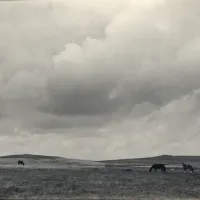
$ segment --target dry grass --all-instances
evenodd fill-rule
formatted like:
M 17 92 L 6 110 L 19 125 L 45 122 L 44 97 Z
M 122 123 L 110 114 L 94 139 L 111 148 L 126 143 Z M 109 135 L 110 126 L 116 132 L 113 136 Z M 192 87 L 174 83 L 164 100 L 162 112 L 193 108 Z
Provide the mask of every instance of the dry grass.
M 147 168 L 133 168 L 133 171 L 125 171 L 121 169 L 103 168 L 105 169 L 84 169 L 80 170 L 54 169 L 22 169 L 0 169 L 0 197 L 12 199 L 70 199 L 123 199 L 121 200 L 130 199 L 174 199 L 198 199 L 200 196 L 200 177 L 197 173 L 195 174 L 185 173 L 177 169 L 164 174 L 159 172 L 155 173 L 149 173 Z

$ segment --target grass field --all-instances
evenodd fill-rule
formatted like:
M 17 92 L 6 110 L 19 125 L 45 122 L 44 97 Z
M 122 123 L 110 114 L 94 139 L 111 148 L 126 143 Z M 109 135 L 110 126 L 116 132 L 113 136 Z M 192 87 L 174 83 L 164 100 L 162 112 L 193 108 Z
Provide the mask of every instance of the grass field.
M 3 199 L 55 199 L 200 199 L 200 174 L 197 167 L 200 160 L 200 158 L 188 158 L 189 162 L 194 164 L 196 168 L 195 173 L 184 172 L 180 167 L 180 158 L 176 164 L 171 158 L 171 161 L 161 157 L 159 158 L 144 159 L 139 161 L 138 160 L 102 161 L 107 165 L 104 167 L 94 164 L 93 167 L 84 165 L 84 168 L 80 163 L 80 166 L 75 168 L 71 167 L 62 168 L 54 167 L 47 168 L 38 166 L 39 167 L 31 167 L 31 165 L 21 166 L 8 165 L 11 167 L 6 167 L 6 162 L 10 163 L 15 158 L 1 158 L 0 163 L 2 163 L 0 170 L 0 197 Z M 172 163 L 171 167 L 167 167 L 167 173 L 155 172 L 149 173 L 148 170 L 148 165 L 155 161 L 162 161 L 168 164 Z M 40 158 L 40 164 L 46 159 Z M 28 158 L 33 163 L 35 158 Z M 124 169 L 129 169 L 132 171 L 127 171 Z M 139 165 L 143 165 L 143 167 L 139 167 Z M 56 166 L 59 166 L 59 162 Z

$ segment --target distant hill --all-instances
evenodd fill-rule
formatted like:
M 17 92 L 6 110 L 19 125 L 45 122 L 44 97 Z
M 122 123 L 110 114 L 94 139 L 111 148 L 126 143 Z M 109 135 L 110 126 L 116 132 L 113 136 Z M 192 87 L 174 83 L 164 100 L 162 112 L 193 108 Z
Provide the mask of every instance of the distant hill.
M 72 167 L 70 168 L 77 167 L 104 167 L 105 164 L 100 162 L 90 161 L 92 160 L 86 160 L 74 159 L 66 158 L 55 156 L 40 155 L 26 154 L 14 154 L 16 155 L 11 155 L 1 156 L 0 159 L 0 166 L 17 165 L 17 161 L 19 160 L 23 160 L 25 162 L 26 166 L 39 167 L 39 166 L 42 167 Z
M 40 159 L 56 159 L 61 158 L 63 157 L 53 156 L 41 155 L 27 154 L 16 154 L 12 155 L 0 156 L 0 158 L 25 158 Z M 65 159 L 64 157 L 63 159 Z
M 200 163 L 200 156 L 181 156 L 166 155 L 162 155 L 153 157 L 140 158 L 124 159 L 110 160 L 106 160 L 98 161 L 104 163 L 108 166 L 110 165 L 119 166 L 124 166 L 149 165 L 155 163 L 172 164 L 181 164 L 182 162 L 189 163 L 187 162 L 192 163 L 197 164 L 195 163 Z
M 200 159 L 200 156 L 181 156 L 165 155 L 162 155 L 158 156 L 151 157 L 137 158 L 123 159 L 107 160 L 102 160 L 98 162 L 118 162 L 133 161 L 152 160 L 166 160 L 168 159 L 173 160 L 188 159 L 188 158 L 193 160 Z
M 34 166 L 64 166 L 62 167 L 69 166 L 77 166 L 81 167 L 88 166 L 98 167 L 109 166 L 121 167 L 134 166 L 148 166 L 155 163 L 162 163 L 168 165 L 181 165 L 182 162 L 191 164 L 198 165 L 200 166 L 200 156 L 184 156 L 162 155 L 153 157 L 139 158 L 122 159 L 112 160 L 104 160 L 98 161 L 86 160 L 74 159 L 66 158 L 55 156 L 40 155 L 26 154 L 14 154 L 16 155 L 11 155 L 1 156 L 0 159 L 0 165 L 16 165 L 17 160 L 21 159 L 24 160 L 27 165 Z

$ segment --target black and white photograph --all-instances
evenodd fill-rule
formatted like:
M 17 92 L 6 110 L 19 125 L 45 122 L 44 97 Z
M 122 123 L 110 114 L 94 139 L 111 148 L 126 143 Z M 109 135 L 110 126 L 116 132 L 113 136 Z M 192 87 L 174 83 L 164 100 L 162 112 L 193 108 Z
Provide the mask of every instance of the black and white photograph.
M 51 200 L 101 200 L 193 200 L 200 199 L 200 0 L 0 0 L 0 200 L 21 200 L 26 199 Z

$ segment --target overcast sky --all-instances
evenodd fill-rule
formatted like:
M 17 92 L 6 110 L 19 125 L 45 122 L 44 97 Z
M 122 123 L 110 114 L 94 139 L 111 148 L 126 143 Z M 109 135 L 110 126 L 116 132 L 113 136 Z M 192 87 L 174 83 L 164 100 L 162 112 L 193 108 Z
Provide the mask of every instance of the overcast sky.
M 153 156 L 161 154 L 186 155 L 200 155 L 200 149 L 200 0 L 72 0 L 40 0 L 25 1 L 0 1 L 0 155 L 19 153 L 27 153 L 53 155 L 75 158 L 99 160 L 107 159 Z

